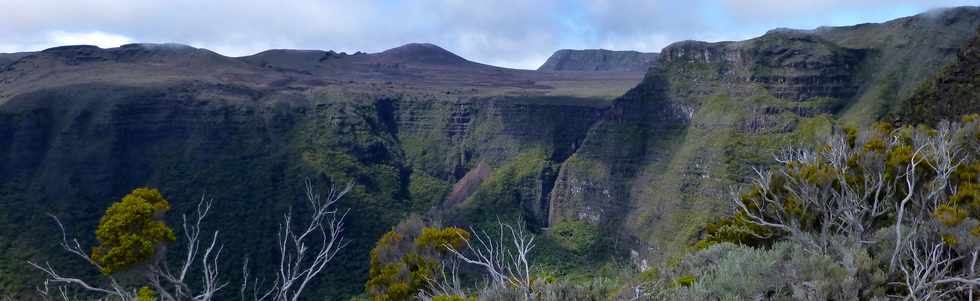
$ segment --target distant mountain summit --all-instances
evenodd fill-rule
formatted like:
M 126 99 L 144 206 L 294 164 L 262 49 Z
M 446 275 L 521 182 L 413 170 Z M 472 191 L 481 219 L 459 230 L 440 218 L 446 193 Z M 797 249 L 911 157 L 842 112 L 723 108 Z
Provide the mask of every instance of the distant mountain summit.
M 564 49 L 555 52 L 542 66 L 537 69 L 540 71 L 645 71 L 650 67 L 655 64 L 659 56 L 659 53 L 646 53 L 635 51 L 616 51 L 601 49 L 594 49 L 578 50 Z
M 473 63 L 465 59 L 436 45 L 425 43 L 411 43 L 405 45 L 390 49 L 377 54 L 377 58 L 384 61 L 399 62 L 406 62 L 437 65 L 463 65 Z

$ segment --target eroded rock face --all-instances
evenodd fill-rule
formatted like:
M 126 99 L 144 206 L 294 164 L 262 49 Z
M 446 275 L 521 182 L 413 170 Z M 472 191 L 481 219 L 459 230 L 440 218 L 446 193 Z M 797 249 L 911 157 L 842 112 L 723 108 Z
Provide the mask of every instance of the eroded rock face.
M 481 160 L 492 166 L 497 166 L 530 149 L 541 148 L 548 154 L 549 158 L 560 162 L 571 156 L 584 139 L 587 131 L 600 117 L 607 108 L 605 102 L 575 105 L 576 99 L 556 97 L 529 98 L 503 97 L 451 100 L 441 100 L 407 97 L 398 102 L 394 117 L 398 126 L 398 135 L 408 156 L 418 166 L 433 174 L 448 180 L 458 180 Z M 550 105 L 541 102 L 555 103 Z
M 645 167 L 669 157 L 669 147 L 663 147 L 662 143 L 681 133 L 688 123 L 690 117 L 681 103 L 673 101 L 669 93 L 670 83 L 654 70 L 642 84 L 614 102 L 613 106 L 603 114 L 599 122 L 589 130 L 588 135 L 577 152 L 563 164 L 551 196 L 550 223 L 556 223 L 565 220 L 579 220 L 601 225 L 619 224 L 630 209 L 631 190 L 637 177 L 643 172 Z
M 789 31 L 776 31 L 749 41 L 713 43 L 689 41 L 672 44 L 664 49 L 662 54 L 663 65 L 673 65 L 700 66 L 716 70 L 718 78 L 730 81 L 748 81 L 760 84 L 768 89 L 772 95 L 778 98 L 802 101 L 820 97 L 844 99 L 853 96 L 857 91 L 859 84 L 855 79 L 858 75 L 858 69 L 866 58 L 868 51 L 860 49 L 849 49 L 831 43 L 813 34 Z
M 634 51 L 616 51 L 600 49 L 576 50 L 564 49 L 556 52 L 541 66 L 537 69 L 540 71 L 645 71 L 656 64 L 659 55 L 656 53 L 646 53 Z
M 820 97 L 846 99 L 855 95 L 861 83 L 856 80 L 859 68 L 869 52 L 861 49 L 852 49 L 841 47 L 812 34 L 787 32 L 776 32 L 748 42 L 743 51 L 745 57 L 750 61 L 752 70 L 751 81 L 762 84 L 777 98 L 803 101 Z
M 699 64 L 716 64 L 727 63 L 731 64 L 738 63 L 739 59 L 735 55 L 739 54 L 728 50 L 728 46 L 732 43 L 712 43 L 700 41 L 681 41 L 665 47 L 661 53 L 661 59 L 664 64 L 684 63 Z

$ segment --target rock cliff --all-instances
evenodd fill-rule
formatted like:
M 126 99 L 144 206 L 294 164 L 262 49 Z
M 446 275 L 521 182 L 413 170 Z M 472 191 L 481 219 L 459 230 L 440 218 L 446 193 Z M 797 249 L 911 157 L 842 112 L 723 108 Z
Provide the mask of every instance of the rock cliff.
M 601 49 L 576 50 L 564 49 L 555 52 L 543 65 L 538 68 L 538 71 L 645 71 L 657 63 L 658 53 L 646 53 L 634 51 L 616 51 Z

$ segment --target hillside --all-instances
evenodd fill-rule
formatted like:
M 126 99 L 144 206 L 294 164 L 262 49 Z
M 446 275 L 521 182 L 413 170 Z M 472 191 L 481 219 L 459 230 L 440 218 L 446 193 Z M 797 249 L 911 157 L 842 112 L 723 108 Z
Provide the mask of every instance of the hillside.
M 23 57 L 32 54 L 28 52 L 19 52 L 17 53 L 0 53 L 0 66 L 5 66 Z
M 896 117 L 900 122 L 913 124 L 922 123 L 934 124 L 941 120 L 957 120 L 961 115 L 980 112 L 980 95 L 977 88 L 980 83 L 980 33 L 969 44 L 959 51 L 956 62 L 947 66 L 934 78 L 919 86 L 914 95 L 904 102 Z
M 539 71 L 508 69 L 472 62 L 432 44 L 410 44 L 377 53 L 344 53 L 316 50 L 271 50 L 240 58 L 225 57 L 209 50 L 174 44 L 133 44 L 107 49 L 90 46 L 66 46 L 0 58 L 11 62 L 0 68 L 0 276 L 0 292 L 29 292 L 41 275 L 22 263 L 28 259 L 70 267 L 51 239 L 57 232 L 46 213 L 58 215 L 85 244 L 93 240 L 91 232 L 106 207 L 136 186 L 159 187 L 177 212 L 188 212 L 203 192 L 216 199 L 211 228 L 220 229 L 227 248 L 222 258 L 234 266 L 246 255 L 257 262 L 270 259 L 275 251 L 269 236 L 286 210 L 302 208 L 302 180 L 311 179 L 324 191 L 331 184 L 353 181 L 356 189 L 339 206 L 351 209 L 347 233 L 352 243 L 318 286 L 316 295 L 338 300 L 361 292 L 367 275 L 368 251 L 382 234 L 411 214 L 459 226 L 523 217 L 541 237 L 543 264 L 560 275 L 591 274 L 616 256 L 634 252 L 636 259 L 668 263 L 693 249 L 703 227 L 730 209 L 724 198 L 731 186 L 742 183 L 753 167 L 767 165 L 773 152 L 784 146 L 807 143 L 839 123 L 868 124 L 894 111 L 918 86 L 940 73 L 938 82 L 970 87 L 975 44 L 961 51 L 980 25 L 980 8 L 966 7 L 918 15 L 883 23 L 807 30 L 776 30 L 746 41 L 712 43 L 691 41 L 673 43 L 659 54 L 559 51 Z M 578 251 L 548 239 L 551 229 L 573 227 L 599 232 L 584 236 L 601 250 Z M 234 280 L 239 270 L 229 269 L 227 275 Z
M 939 9 L 878 24 L 864 24 L 852 26 L 818 28 L 814 33 L 843 47 L 872 50 L 871 58 L 867 64 L 868 68 L 861 71 L 872 83 L 862 90 L 856 100 L 850 104 L 842 114 L 842 118 L 845 122 L 853 124 L 866 124 L 900 110 L 897 105 L 912 95 L 919 84 L 932 76 L 941 68 L 953 62 L 959 49 L 966 43 L 980 25 L 976 7 L 959 7 L 957 8 Z
M 584 219 L 613 228 L 613 232 L 630 234 L 621 243 L 650 256 L 651 263 L 689 253 L 704 224 L 730 209 L 725 197 L 732 185 L 741 183 L 757 167 L 769 164 L 772 154 L 785 146 L 809 143 L 837 123 L 865 124 L 883 117 L 901 98 L 955 59 L 958 46 L 967 43 L 980 23 L 980 9 L 972 7 L 927 13 L 884 23 L 814 30 L 777 30 L 747 41 L 710 43 L 694 41 L 677 42 L 662 50 L 658 64 L 650 71 L 642 84 L 616 102 L 590 130 L 579 150 L 563 165 L 551 197 L 551 223 Z M 877 33 L 881 39 L 860 39 Z
M 658 53 L 645 53 L 634 51 L 614 51 L 602 49 L 572 50 L 566 49 L 557 51 L 542 65 L 536 70 L 544 71 L 646 71 L 657 62 Z

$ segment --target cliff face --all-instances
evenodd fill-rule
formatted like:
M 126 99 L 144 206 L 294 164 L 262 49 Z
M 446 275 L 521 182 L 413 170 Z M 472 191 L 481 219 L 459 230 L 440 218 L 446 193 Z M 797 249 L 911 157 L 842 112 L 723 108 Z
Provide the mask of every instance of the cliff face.
M 41 276 L 22 264 L 25 260 L 50 261 L 61 266 L 73 265 L 47 238 L 58 236 L 45 212 L 58 215 L 85 244 L 92 241 L 91 231 L 106 207 L 137 186 L 159 187 L 178 213 L 187 212 L 204 193 L 216 200 L 210 227 L 221 230 L 230 263 L 240 261 L 247 251 L 254 260 L 271 259 L 270 234 L 287 208 L 306 209 L 300 200 L 303 179 L 311 179 L 323 189 L 352 180 L 357 186 L 339 207 L 351 209 L 347 232 L 352 244 L 333 273 L 340 277 L 323 278 L 320 294 L 339 298 L 358 292 L 367 274 L 367 256 L 377 237 L 408 215 L 456 205 L 442 202 L 452 185 L 480 163 L 495 169 L 530 151 L 547 161 L 561 162 L 577 150 L 587 131 L 609 105 L 609 98 L 578 96 L 528 82 L 490 87 L 462 84 L 449 87 L 427 85 L 434 80 L 423 75 L 387 83 L 303 72 L 288 67 L 309 66 L 298 62 L 324 56 L 327 52 L 275 53 L 265 63 L 224 57 L 205 50 L 176 45 L 129 45 L 109 50 L 86 46 L 56 48 L 25 56 L 0 71 L 0 259 L 0 274 L 18 277 L 0 277 L 1 291 L 25 291 Z M 516 207 L 526 207 L 530 219 L 547 220 L 547 197 L 554 178 L 542 167 L 528 171 L 534 176 Z M 379 54 L 387 62 L 415 68 L 458 68 L 457 61 L 438 52 L 417 58 L 403 50 Z M 468 74 L 479 81 L 495 71 L 480 69 Z M 502 74 L 512 83 L 514 77 L 535 78 L 536 74 Z M 336 61 L 369 54 L 337 55 Z M 381 77 L 399 79 L 399 69 Z M 335 68 L 328 59 L 319 68 Z M 545 76 L 546 80 L 578 80 Z M 637 82 L 628 76 L 615 79 Z
M 968 42 L 980 24 L 980 7 L 959 7 L 936 10 L 879 24 L 865 24 L 853 26 L 818 28 L 814 33 L 827 40 L 846 48 L 865 49 L 871 51 L 869 59 L 862 68 L 861 73 L 869 83 L 860 91 L 858 97 L 841 114 L 841 118 L 844 122 L 857 125 L 869 123 L 895 113 L 901 110 L 900 104 L 913 95 L 920 84 L 935 75 L 938 70 L 955 61 L 957 52 Z
M 600 49 L 577 50 L 563 49 L 555 52 L 543 65 L 538 68 L 538 71 L 646 71 L 657 62 L 658 53 L 645 53 L 634 51 L 615 51 Z
M 862 123 L 875 120 L 888 110 L 908 88 L 895 86 L 901 83 L 916 85 L 938 71 L 942 62 L 953 61 L 956 55 L 945 48 L 964 44 L 973 34 L 961 34 L 961 28 L 976 27 L 980 12 L 975 8 L 960 8 L 937 15 L 932 13 L 884 23 L 813 31 L 777 30 L 747 41 L 714 43 L 691 41 L 675 43 L 661 52 L 659 61 L 639 86 L 616 101 L 589 132 L 581 148 L 563 164 L 552 197 L 551 224 L 574 219 L 611 227 L 613 232 L 624 233 L 623 243 L 656 260 L 673 257 L 686 251 L 696 239 L 703 225 L 729 209 L 727 191 L 751 174 L 751 167 L 764 167 L 781 147 L 811 142 L 823 133 L 830 132 L 833 122 Z M 915 41 L 914 46 L 851 40 L 849 35 L 866 35 L 870 31 L 896 38 L 889 41 Z M 917 60 L 909 59 L 913 53 L 928 55 L 929 59 Z M 880 76 L 897 72 L 901 77 Z M 900 65 L 891 65 L 896 61 L 905 61 Z
M 302 209 L 300 185 L 305 177 L 313 179 L 324 189 L 327 184 L 355 180 L 358 189 L 339 206 L 352 209 L 348 232 L 354 243 L 339 269 L 362 271 L 368 266 L 365 255 L 377 237 L 411 212 L 423 213 L 432 206 L 439 206 L 444 195 L 430 189 L 446 188 L 481 161 L 496 166 L 531 149 L 543 151 L 549 159 L 561 160 L 571 154 L 604 108 L 591 106 L 539 104 L 533 101 L 508 99 L 436 99 L 421 97 L 382 98 L 347 101 L 318 96 L 305 97 L 277 91 L 229 90 L 221 86 L 176 84 L 147 87 L 81 85 L 34 92 L 14 97 L 0 111 L 0 191 L 0 231 L 5 242 L 5 257 L 26 259 L 20 252 L 43 249 L 43 254 L 60 254 L 45 237 L 55 235 L 44 212 L 56 213 L 74 227 L 73 233 L 85 239 L 106 206 L 136 186 L 160 187 L 178 211 L 188 210 L 203 192 L 216 201 L 211 227 L 237 230 L 221 232 L 228 247 L 244 249 L 267 245 L 269 230 L 277 228 L 279 213 L 290 207 Z M 366 273 L 338 273 L 351 276 L 325 279 L 334 294 L 356 292 Z M 542 208 L 540 188 L 526 199 L 529 208 Z M 30 276 L 25 266 L 11 265 L 7 271 Z M 547 219 L 546 212 L 537 209 L 537 219 Z M 22 224 L 32 224 L 32 231 L 23 231 Z M 540 181 L 538 187 L 552 184 Z
M 866 58 L 866 51 L 842 48 L 813 35 L 774 33 L 749 41 L 717 43 L 680 42 L 663 49 L 660 63 L 649 72 L 643 83 L 616 101 L 591 130 L 579 151 L 563 165 L 552 198 L 552 223 L 568 220 L 582 220 L 619 229 L 631 236 L 622 238 L 656 259 L 678 253 L 694 240 L 699 227 L 726 210 L 725 189 L 747 175 L 741 167 L 754 162 L 765 162 L 766 154 L 782 144 L 802 140 L 801 123 L 820 122 L 819 114 L 833 114 L 854 97 L 860 86 L 856 70 Z
M 922 123 L 935 124 L 942 120 L 958 120 L 962 115 L 980 112 L 980 90 L 976 87 L 980 86 L 980 32 L 964 48 L 959 51 L 955 62 L 945 67 L 935 78 L 931 79 L 919 86 L 914 95 L 904 102 L 895 117 L 902 122 L 912 124 Z

